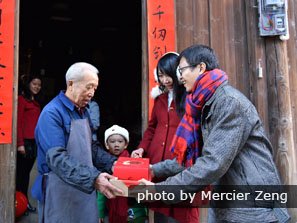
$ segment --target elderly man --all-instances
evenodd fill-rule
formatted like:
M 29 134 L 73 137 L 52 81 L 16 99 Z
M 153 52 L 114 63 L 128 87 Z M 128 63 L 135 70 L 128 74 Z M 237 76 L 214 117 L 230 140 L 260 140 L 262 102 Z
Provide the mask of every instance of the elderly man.
M 66 74 L 66 79 L 67 87 L 66 92 L 62 91 L 50 102 L 44 108 L 39 118 L 35 132 L 35 136 L 38 148 L 38 170 L 39 174 L 33 187 L 32 192 L 33 196 L 39 200 L 39 222 L 84 222 L 93 223 L 98 222 L 98 211 L 96 200 L 96 189 L 100 190 L 106 197 L 113 198 L 115 193 L 120 193 L 122 192 L 109 183 L 111 169 L 116 158 L 106 152 L 96 144 L 92 144 L 92 134 L 90 128 L 90 120 L 88 112 L 85 108 L 93 96 L 98 86 L 98 70 L 90 64 L 81 62 L 72 65 L 68 70 Z

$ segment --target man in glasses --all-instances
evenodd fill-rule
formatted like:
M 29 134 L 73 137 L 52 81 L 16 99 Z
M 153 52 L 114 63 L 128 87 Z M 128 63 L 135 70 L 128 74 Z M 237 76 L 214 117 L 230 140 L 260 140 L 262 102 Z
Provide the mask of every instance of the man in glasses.
M 168 160 L 152 165 L 152 174 L 157 177 L 169 177 L 165 181 L 155 184 L 155 188 L 157 192 L 164 186 L 175 185 L 184 187 L 183 192 L 194 192 L 201 191 L 208 185 L 212 185 L 214 190 L 219 191 L 225 189 L 220 185 L 234 186 L 240 185 L 240 189 L 247 192 L 242 197 L 238 197 L 235 190 L 231 190 L 233 194 L 224 200 L 220 194 L 218 199 L 212 199 L 211 193 L 207 193 L 208 199 L 212 200 L 210 206 L 215 208 L 210 208 L 208 212 L 208 222 L 224 223 L 229 222 L 288 222 L 290 218 L 286 208 L 277 208 L 281 205 L 279 200 L 273 200 L 267 197 L 262 199 L 263 203 L 259 203 L 253 193 L 252 185 L 265 187 L 273 185 L 282 185 L 272 155 L 272 148 L 268 138 L 265 133 L 262 123 L 254 105 L 239 91 L 229 85 L 227 73 L 219 69 L 217 57 L 212 49 L 203 45 L 193 45 L 182 52 L 179 57 L 179 66 L 177 70 L 178 75 L 188 94 L 186 100 L 185 114 L 178 127 L 170 148 L 176 159 Z M 142 180 L 147 185 L 154 185 L 150 182 Z

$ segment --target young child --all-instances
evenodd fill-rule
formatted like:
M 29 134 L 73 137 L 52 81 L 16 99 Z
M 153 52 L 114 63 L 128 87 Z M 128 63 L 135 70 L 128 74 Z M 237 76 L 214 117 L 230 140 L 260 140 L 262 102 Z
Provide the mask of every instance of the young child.
M 129 208 L 128 199 L 130 198 L 122 197 L 117 197 L 114 199 L 106 199 L 103 195 L 98 192 L 97 203 L 98 201 L 99 214 L 99 218 L 100 218 L 99 222 L 104 222 L 105 214 L 108 211 L 108 222 L 110 223 L 127 222 L 131 221 L 136 222 L 145 222 L 146 216 L 146 208 L 142 207 L 137 207 Z M 113 125 L 112 127 L 108 128 L 105 132 L 105 145 L 107 150 L 112 154 L 119 157 L 130 157 L 129 153 L 126 149 L 128 145 L 129 141 L 129 132 L 124 128 L 117 125 Z

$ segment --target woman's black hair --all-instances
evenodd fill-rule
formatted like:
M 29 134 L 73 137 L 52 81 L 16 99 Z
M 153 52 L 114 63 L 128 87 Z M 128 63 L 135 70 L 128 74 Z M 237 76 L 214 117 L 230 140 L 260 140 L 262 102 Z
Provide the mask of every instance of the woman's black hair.
M 187 94 L 186 90 L 184 86 L 179 84 L 175 85 L 174 83 L 174 99 L 176 107 L 176 111 L 179 117 L 182 118 L 185 112 L 185 101 Z
M 20 83 L 20 90 L 19 94 L 23 95 L 25 99 L 29 100 L 30 102 L 32 99 L 32 95 L 30 89 L 30 84 L 33 79 L 38 79 L 42 81 L 42 80 L 41 76 L 37 75 L 31 75 L 27 76 L 22 76 L 22 81 Z M 35 100 L 40 103 L 41 99 L 40 94 L 41 96 L 41 89 L 40 92 L 36 95 L 34 96 L 34 100 Z
M 178 54 L 171 52 L 170 52 L 163 55 L 158 62 L 157 67 L 157 71 L 158 81 L 160 84 L 159 76 L 159 72 L 160 72 L 169 76 L 174 80 L 177 80 L 176 73 L 177 64 Z
M 161 72 L 171 77 L 173 81 L 173 85 L 174 99 L 176 107 L 176 111 L 179 117 L 182 117 L 184 113 L 185 109 L 185 104 L 186 90 L 183 85 L 180 84 L 178 79 L 176 75 L 177 66 L 178 66 L 179 57 L 177 53 L 172 52 L 168 52 L 162 56 L 158 62 L 157 67 L 157 72 L 158 82 L 160 83 L 159 76 L 159 72 Z M 160 84 L 159 88 L 163 91 L 164 91 L 165 87 Z

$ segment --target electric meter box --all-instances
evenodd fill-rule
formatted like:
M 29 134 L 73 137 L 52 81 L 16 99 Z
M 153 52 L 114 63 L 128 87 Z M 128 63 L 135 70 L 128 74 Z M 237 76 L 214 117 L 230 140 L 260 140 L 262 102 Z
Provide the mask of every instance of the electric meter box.
M 283 35 L 287 35 L 288 31 L 287 2 L 287 0 L 258 0 L 259 20 L 259 24 L 260 36 L 268 36 Z

